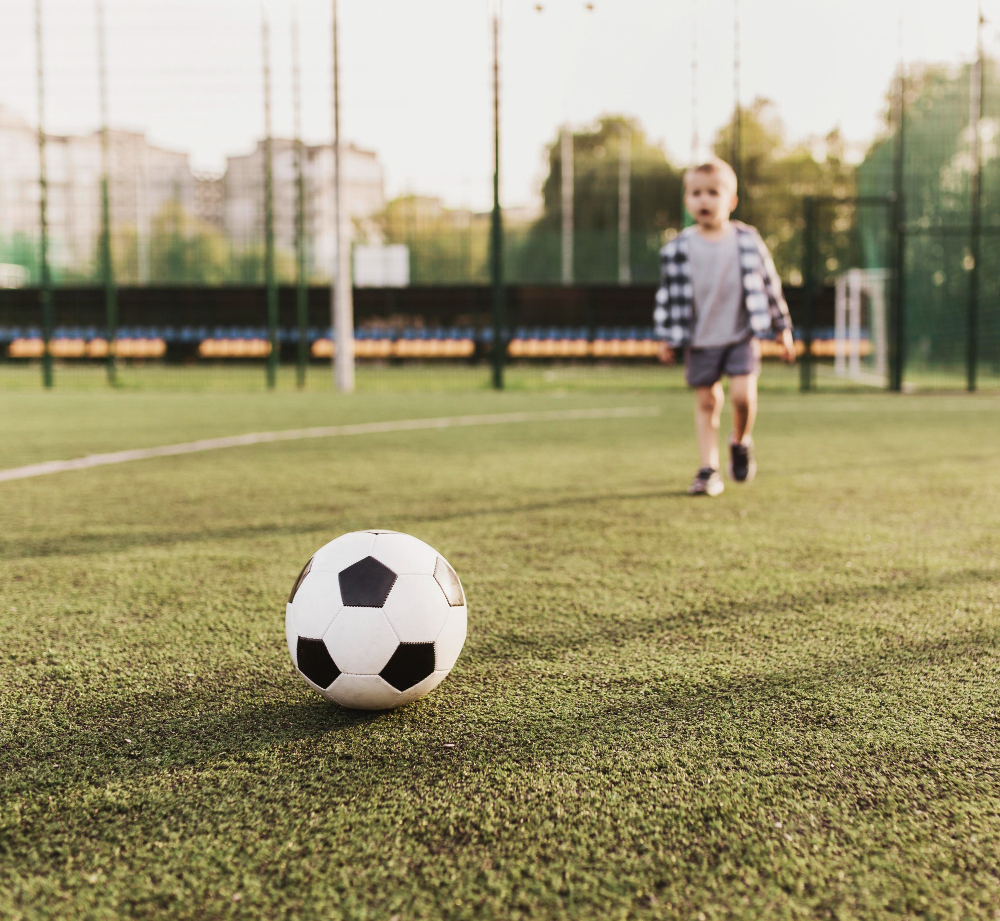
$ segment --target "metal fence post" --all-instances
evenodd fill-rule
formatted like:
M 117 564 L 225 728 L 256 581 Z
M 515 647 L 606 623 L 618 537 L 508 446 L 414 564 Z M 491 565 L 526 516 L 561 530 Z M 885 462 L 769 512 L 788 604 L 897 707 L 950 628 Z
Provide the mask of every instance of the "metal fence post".
M 53 386 L 53 365 L 51 349 L 54 321 L 54 310 L 48 254 L 48 226 L 47 217 L 48 189 L 46 163 L 46 136 L 44 126 L 44 82 L 42 24 L 42 11 L 41 0 L 35 1 L 38 110 L 39 184 L 39 213 L 40 231 L 39 246 L 40 304 L 42 316 L 43 349 L 42 360 L 42 374 L 43 384 L 47 389 Z
M 106 359 L 106 372 L 109 385 L 115 386 L 117 382 L 116 358 L 118 323 L 118 305 L 112 251 L 109 179 L 110 167 L 110 150 L 106 53 L 105 13 L 103 0 L 98 0 L 96 8 L 97 22 L 100 104 L 101 112 L 101 138 L 102 160 L 101 191 L 102 224 L 101 247 L 101 259 L 102 279 L 105 295 L 105 309 L 108 339 L 108 351 Z
M 804 269 L 805 305 L 802 337 L 804 348 L 800 369 L 800 392 L 812 391 L 814 384 L 814 374 L 812 349 L 814 332 L 816 299 L 817 201 L 813 196 L 807 196 L 804 201 L 805 211 L 805 246 Z
M 298 388 L 305 386 L 308 355 L 308 288 L 306 250 L 304 155 L 304 147 L 301 135 L 301 88 L 299 46 L 299 27 L 297 15 L 293 10 L 292 37 L 293 97 L 296 192 L 295 248 L 296 254 L 296 301 L 298 330 L 296 378 Z
M 894 242 L 894 274 L 895 278 L 892 311 L 892 332 L 890 354 L 890 372 L 889 389 L 895 392 L 902 392 L 905 357 L 905 292 L 906 236 L 904 195 L 905 139 L 905 78 L 901 64 L 900 68 L 897 107 L 897 125 L 895 151 L 891 216 Z
M 974 165 L 970 180 L 970 251 L 972 262 L 969 278 L 967 314 L 967 388 L 970 393 L 977 389 L 978 327 L 981 245 L 982 183 L 982 157 L 981 126 L 984 113 L 984 62 L 982 40 L 984 20 L 981 1 L 978 10 L 977 37 L 977 59 L 970 73 L 970 83 L 975 82 L 970 88 L 970 121 L 973 127 L 973 149 Z
M 279 358 L 278 325 L 278 295 L 275 274 L 273 161 L 273 148 L 271 130 L 271 97 L 270 76 L 269 25 L 266 9 L 263 15 L 262 33 L 265 123 L 264 160 L 265 260 L 266 307 L 269 348 L 266 365 L 266 379 L 268 388 L 273 389 L 275 385 Z
M 491 230 L 492 334 L 492 382 L 495 389 L 504 389 L 504 360 L 506 345 L 504 341 L 503 235 L 502 220 L 499 192 L 500 157 L 499 114 L 499 14 L 494 9 L 493 22 L 493 91 L 494 147 L 493 204 Z

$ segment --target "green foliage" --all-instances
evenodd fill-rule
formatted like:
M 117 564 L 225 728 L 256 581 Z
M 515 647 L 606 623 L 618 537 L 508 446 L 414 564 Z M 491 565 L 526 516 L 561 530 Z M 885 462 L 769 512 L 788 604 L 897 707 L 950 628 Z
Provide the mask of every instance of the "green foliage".
M 638 121 L 624 116 L 603 116 L 592 131 L 573 132 L 574 219 L 577 230 L 618 233 L 619 167 L 623 137 L 629 139 L 631 146 L 631 228 L 637 232 L 663 232 L 678 225 L 680 221 L 681 172 L 668 161 L 663 149 L 650 142 Z M 562 144 L 558 135 L 548 148 L 549 171 L 542 187 L 543 214 L 538 224 L 540 229 L 559 232 L 561 224 Z
M 153 220 L 150 244 L 150 273 L 152 281 L 163 283 L 220 283 L 229 280 L 229 254 L 226 239 L 221 232 L 189 215 L 178 201 L 166 202 Z
M 264 282 L 265 248 L 261 241 L 239 244 L 228 241 L 222 231 L 190 215 L 179 202 L 167 202 L 153 221 L 149 247 L 150 280 L 154 283 L 187 283 L 210 284 L 235 283 L 260 283 Z M 120 250 L 124 257 L 116 266 L 124 270 L 122 277 L 126 279 L 136 272 L 136 257 L 138 242 L 130 228 L 124 228 Z M 279 282 L 290 283 L 295 279 L 295 255 L 279 248 L 275 254 L 275 271 Z
M 584 282 L 615 282 L 618 277 L 619 167 L 623 137 L 628 137 L 631 147 L 630 217 L 633 276 L 641 280 L 657 279 L 657 254 L 666 231 L 681 226 L 681 173 L 669 161 L 662 149 L 650 141 L 636 119 L 618 115 L 603 116 L 592 131 L 574 132 L 574 278 Z M 557 281 L 561 279 L 562 161 L 561 136 L 557 136 L 548 148 L 549 171 L 542 185 L 543 214 L 511 249 L 508 259 L 512 278 L 529 281 Z
M 488 253 L 490 232 L 489 216 L 462 210 L 446 209 L 438 198 L 413 195 L 405 195 L 390 201 L 377 223 L 385 243 L 403 243 L 409 247 L 411 282 L 415 284 L 484 283 L 489 279 Z
M 8 237 L 0 238 L 0 262 L 23 266 L 28 269 L 30 284 L 37 284 L 40 278 L 39 254 L 37 241 L 22 233 L 16 233 Z
M 29 273 L 29 285 L 39 285 L 41 280 L 41 270 L 39 240 L 23 233 L 18 232 L 6 238 L 0 238 L 0 262 L 23 266 L 27 268 Z M 64 264 L 71 261 L 63 258 L 61 250 L 67 241 L 49 238 L 49 276 L 52 284 L 57 285 L 61 283 L 72 284 L 93 281 L 95 268 L 89 265 L 79 266 Z
M 1000 672 L 1000 470 L 992 448 L 999 420 L 995 402 L 935 397 L 885 397 L 774 397 L 763 404 L 757 433 L 761 471 L 753 485 L 704 502 L 682 494 L 695 463 L 689 396 L 387 395 L 274 394 L 205 396 L 53 393 L 0 396 L 0 466 L 252 431 L 403 418 L 617 405 L 661 408 L 657 417 L 449 429 L 263 445 L 0 484 L 5 523 L 0 539 L 0 916 L 16 921 L 70 917 L 419 919 L 988 918 L 1000 902 L 996 857 L 1000 844 L 996 696 Z M 355 714 L 327 705 L 294 674 L 284 640 L 284 599 L 304 560 L 338 532 L 377 525 L 422 536 L 455 563 L 470 600 L 470 637 L 453 673 L 428 699 L 390 714 Z
M 917 66 L 909 69 L 906 82 L 903 201 L 908 232 L 906 239 L 906 329 L 908 361 L 914 365 L 936 368 L 961 366 L 965 359 L 967 330 L 965 312 L 972 264 L 970 222 L 972 179 L 975 161 L 970 119 L 971 67 L 950 68 L 934 65 Z M 1000 65 L 987 58 L 984 68 L 983 166 L 983 226 L 992 234 L 1000 227 L 1000 160 L 996 144 L 996 126 L 1000 121 Z M 1000 274 L 994 236 L 984 236 L 981 249 L 979 353 L 985 364 L 1000 369 Z M 858 171 L 858 185 L 863 194 L 886 194 L 893 190 L 896 137 L 894 123 L 888 121 L 884 133 L 872 145 Z M 884 232 L 873 218 L 864 223 L 862 236 L 869 259 L 881 249 Z M 887 110 L 891 110 L 898 83 L 890 90 Z
M 793 283 L 801 283 L 803 274 L 804 196 L 847 196 L 855 194 L 854 168 L 847 162 L 844 139 L 837 128 L 816 144 L 790 143 L 773 101 L 758 97 L 749 107 L 741 109 L 740 126 L 742 161 L 740 168 L 740 203 L 735 216 L 759 229 L 773 255 L 780 275 Z M 819 240 L 820 266 L 832 273 L 858 264 L 853 205 L 828 208 L 824 218 L 825 232 Z M 727 161 L 732 159 L 734 126 L 732 122 L 717 133 L 713 144 L 714 154 Z
M 265 280 L 266 249 L 263 243 L 255 242 L 238 246 L 231 243 L 228 269 L 229 281 L 239 284 L 263 284 Z M 275 256 L 275 275 L 278 282 L 286 284 L 294 283 L 296 277 L 295 254 L 276 247 Z

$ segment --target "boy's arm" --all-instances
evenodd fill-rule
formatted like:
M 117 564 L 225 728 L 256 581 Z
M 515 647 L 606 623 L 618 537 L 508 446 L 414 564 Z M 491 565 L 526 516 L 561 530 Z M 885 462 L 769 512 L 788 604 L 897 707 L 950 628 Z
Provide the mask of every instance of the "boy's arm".
M 654 336 L 660 340 L 660 348 L 658 356 L 659 361 L 666 364 L 673 364 L 675 357 L 674 350 L 668 339 L 668 332 L 666 326 L 668 311 L 669 295 L 664 271 L 661 266 L 661 282 L 656 294 L 656 305 L 653 312 L 654 326 Z
M 665 341 L 669 338 L 666 326 L 669 315 L 669 284 L 666 266 L 666 257 L 661 253 L 660 258 L 660 283 L 655 295 L 655 306 L 653 314 L 654 326 L 654 334 L 656 338 Z
M 795 353 L 790 314 L 783 294 L 782 285 L 769 251 L 761 236 L 756 234 L 757 244 L 764 270 L 764 284 L 770 312 L 772 329 L 783 346 L 785 360 L 792 363 L 795 358 Z
M 764 271 L 764 282 L 770 310 L 773 330 L 779 332 L 785 329 L 792 329 L 788 308 L 783 293 L 781 282 L 769 251 L 762 238 L 757 233 L 756 240 Z
M 680 286 L 683 255 L 679 251 L 675 242 L 667 245 L 660 253 L 660 283 L 655 296 L 654 323 L 654 334 L 661 342 L 660 360 L 671 364 L 674 357 L 674 350 L 685 345 L 688 332 L 689 308 L 685 309 L 682 297 L 678 298 L 677 293 L 684 294 Z

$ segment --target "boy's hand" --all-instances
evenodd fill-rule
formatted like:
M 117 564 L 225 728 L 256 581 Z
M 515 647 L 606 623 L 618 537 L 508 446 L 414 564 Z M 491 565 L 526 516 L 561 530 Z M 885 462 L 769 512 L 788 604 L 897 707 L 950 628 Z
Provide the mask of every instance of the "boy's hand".
M 663 342 L 660 347 L 658 359 L 661 363 L 668 365 L 673 365 L 676 358 L 675 350 L 670 345 L 665 342 Z
M 789 364 L 793 364 L 796 358 L 796 354 L 794 341 L 792 331 L 786 328 L 782 332 L 780 341 L 783 349 L 783 353 L 782 357 L 785 362 Z

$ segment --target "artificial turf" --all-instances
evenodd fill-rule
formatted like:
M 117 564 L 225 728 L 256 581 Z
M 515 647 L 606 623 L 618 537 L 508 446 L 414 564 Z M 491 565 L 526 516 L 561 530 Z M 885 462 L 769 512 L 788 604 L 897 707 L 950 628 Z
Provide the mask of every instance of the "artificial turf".
M 666 368 L 654 362 L 535 362 L 527 360 L 508 364 L 504 372 L 506 388 L 511 391 L 618 393 L 682 391 L 686 389 L 682 367 Z M 206 363 L 193 366 L 147 362 L 119 362 L 116 373 L 116 389 L 154 394 L 166 391 L 197 393 L 229 392 L 242 393 L 267 391 L 266 367 L 263 362 Z M 411 363 L 358 362 L 355 381 L 360 392 L 389 394 L 441 392 L 464 393 L 491 389 L 492 368 L 484 363 L 415 361 Z M 941 367 L 923 367 L 908 363 L 902 388 L 910 392 L 964 391 L 968 385 L 964 364 Z M 56 362 L 53 386 L 60 391 L 101 392 L 109 388 L 106 368 L 98 362 L 82 363 Z M 276 370 L 275 389 L 282 393 L 303 390 L 321 395 L 330 391 L 332 374 L 329 365 L 315 363 L 309 366 L 303 388 L 298 388 L 295 366 L 282 365 Z M 40 391 L 42 376 L 40 364 L 5 361 L 0 353 L 0 391 Z M 767 392 L 792 392 L 799 389 L 800 367 L 784 367 L 776 360 L 766 361 L 761 386 Z M 870 391 L 872 387 L 835 375 L 832 361 L 823 360 L 813 367 L 821 390 L 847 392 Z M 1000 393 L 1000 365 L 981 362 L 977 374 L 977 388 L 988 393 Z
M 688 395 L 372 394 L 346 400 L 322 395 L 59 393 L 3 395 L 0 466 L 264 429 L 367 420 L 587 406 L 660 407 L 659 416 L 383 434 L 253 446 L 0 484 L 0 918 L 359 918 L 1000 918 L 1000 566 L 1000 402 L 996 398 L 770 395 L 758 420 L 759 479 L 711 501 L 683 494 L 695 466 Z M 344 531 L 375 526 L 410 531 L 440 549 L 462 575 L 469 601 L 470 635 L 452 676 L 425 700 L 388 714 L 351 713 L 324 702 L 294 673 L 283 638 L 284 599 L 302 564 L 318 546 Z

